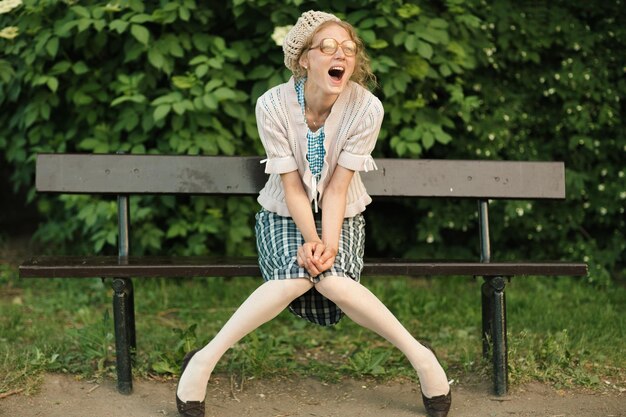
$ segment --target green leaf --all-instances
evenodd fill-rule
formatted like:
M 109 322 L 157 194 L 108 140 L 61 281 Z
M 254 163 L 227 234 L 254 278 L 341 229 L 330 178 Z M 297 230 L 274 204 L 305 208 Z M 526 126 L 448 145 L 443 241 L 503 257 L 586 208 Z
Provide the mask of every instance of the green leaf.
M 435 140 L 434 135 L 430 132 L 425 132 L 423 136 L 422 137 L 422 142 L 426 150 L 430 149 L 434 144 Z
M 397 12 L 398 16 L 404 19 L 409 19 L 414 17 L 420 14 L 421 10 L 419 6 L 412 4 L 404 4 L 395 11 Z
M 439 128 L 434 131 L 437 142 L 444 144 L 451 142 L 452 138 L 451 136 Z
M 211 79 L 205 84 L 204 89 L 205 92 L 210 92 L 224 84 L 224 81 L 220 79 Z
M 434 18 L 433 20 L 432 18 L 428 24 L 428 26 L 439 29 L 446 29 L 450 26 L 446 20 L 439 18 Z
M 219 52 L 225 51 L 226 49 L 226 44 L 225 40 L 221 37 L 217 36 L 215 36 L 212 38 L 212 42 L 214 46 L 217 50 Z
M 375 26 L 375 20 L 372 18 L 367 18 L 365 19 L 357 26 L 361 29 L 370 29 Z
M 69 70 L 72 66 L 71 62 L 65 61 L 59 61 L 50 69 L 49 74 L 53 75 L 62 74 L 63 74 Z
M 85 63 L 84 61 L 77 61 L 72 67 L 72 71 L 77 75 L 81 75 L 86 73 L 90 70 L 89 69 Z
M 100 141 L 94 138 L 83 139 L 78 145 L 79 150 L 80 149 L 87 150 L 92 150 L 99 146 L 100 145 Z
M 178 221 L 170 226 L 166 234 L 166 238 L 183 237 L 187 236 L 188 232 L 188 230 L 184 223 L 182 221 Z
M 131 24 L 131 33 L 135 39 L 139 42 L 144 45 L 148 44 L 150 38 L 150 34 L 147 28 L 141 25 L 137 24 L 133 24 L 132 26 Z
M 213 94 L 217 99 L 221 101 L 224 100 L 232 99 L 236 98 L 236 94 L 234 93 L 232 89 L 225 87 L 221 87 L 214 91 Z
M 207 60 L 208 65 L 216 69 L 223 69 L 224 59 L 225 58 L 217 56 L 219 57 L 214 57 Z
M 88 95 L 87 95 L 84 91 L 80 90 L 76 92 L 75 93 L 72 98 L 75 104 L 79 105 L 87 105 L 92 103 L 93 102 L 93 98 Z
M 110 29 L 117 31 L 117 33 L 121 34 L 127 30 L 129 23 L 129 22 L 118 19 L 112 21 L 109 25 Z
M 376 33 L 372 30 L 360 30 L 359 33 L 364 43 L 369 45 L 369 44 L 373 43 L 376 39 Z
M 46 83 L 50 90 L 54 93 L 56 93 L 57 90 L 59 85 L 58 79 L 54 77 L 48 77 L 48 79 Z
M 208 57 L 204 55 L 200 55 L 193 58 L 193 59 L 189 61 L 189 65 L 193 66 L 206 63 L 208 61 Z
M 41 117 L 45 120 L 49 120 L 50 116 L 50 107 L 47 103 L 43 103 L 40 107 L 40 113 Z
M 166 117 L 169 113 L 172 107 L 168 104 L 164 104 L 156 107 L 153 114 L 153 120 L 158 121 Z
M 158 69 L 162 69 L 164 66 L 165 62 L 163 54 L 162 54 L 157 48 L 153 47 L 148 51 L 148 60 L 154 67 Z
M 151 22 L 154 20 L 152 16 L 144 13 L 140 13 L 133 16 L 130 20 L 131 23 L 136 23 L 140 24 L 142 23 Z
M 406 32 L 400 31 L 402 32 L 398 32 L 393 36 L 392 41 L 392 42 L 394 46 L 398 46 L 403 45 L 408 35 Z
M 78 25 L 78 22 L 74 20 L 70 20 L 72 21 L 65 22 L 59 25 L 55 25 L 55 29 L 54 33 L 58 36 L 62 38 L 68 37 L 72 33 L 70 33 L 72 29 Z
M 77 27 L 79 32 L 83 32 L 87 30 L 91 25 L 92 24 L 92 20 L 87 18 L 82 18 L 77 21 Z
M 223 153 L 227 155 L 234 155 L 235 151 L 235 147 L 231 140 L 220 135 L 218 135 L 217 138 L 217 142 L 218 146 Z
M 179 15 L 182 21 L 189 21 L 190 17 L 190 10 L 184 7 L 180 7 L 179 10 Z
M 46 50 L 51 57 L 55 57 L 58 51 L 59 45 L 59 38 L 57 37 L 53 37 L 47 42 L 46 46 Z
M 265 79 L 269 77 L 274 73 L 275 69 L 276 68 L 266 65 L 261 65 L 256 67 L 248 74 L 248 78 L 253 80 L 256 79 Z
M 419 40 L 417 49 L 420 56 L 421 56 L 427 60 L 430 60 L 433 54 L 433 49 L 431 45 L 426 42 L 420 41 Z
M 209 68 L 208 65 L 200 65 L 196 67 L 195 74 L 198 78 L 201 78 L 208 73 Z
M 177 102 L 172 105 L 173 111 L 179 115 L 180 115 L 184 114 L 186 110 L 185 106 L 183 102 Z
M 90 18 L 91 16 L 88 9 L 84 7 L 79 5 L 76 5 L 70 8 L 74 13 L 80 17 L 85 18 Z
M 103 20 L 94 20 L 93 23 L 94 28 L 97 32 L 101 32 L 107 25 L 107 23 L 106 21 L 102 19 Z
M 182 58 L 184 55 L 184 51 L 181 46 L 178 38 L 174 36 L 169 35 L 163 38 L 161 42 L 164 50 L 170 55 L 175 57 Z
M 141 103 L 145 102 L 146 100 L 145 96 L 141 95 L 137 94 L 139 95 L 126 96 L 122 96 L 118 97 L 111 102 L 111 107 L 113 107 L 119 104 L 130 101 L 130 102 Z
M 418 33 L 419 37 L 431 43 L 436 44 L 447 44 L 449 41 L 449 37 L 448 33 L 444 30 L 435 29 L 431 28 L 426 28 L 426 29 Z
M 213 94 L 205 94 L 202 99 L 205 106 L 210 110 L 215 110 L 217 109 L 219 105 L 218 101 Z
M 382 49 L 388 47 L 388 45 L 389 45 L 387 41 L 382 39 L 377 39 L 377 40 L 370 44 L 368 46 L 373 49 Z
M 409 152 L 414 155 L 417 156 L 421 155 L 422 151 L 422 149 L 420 145 L 416 143 L 407 143 L 406 146 Z
M 151 104 L 157 106 L 155 105 L 166 104 L 170 104 L 184 100 L 183 99 L 183 97 L 181 93 L 177 91 L 174 91 L 159 97 L 152 101 Z
M 207 52 L 210 46 L 211 41 L 211 37 L 207 34 L 203 33 L 194 33 L 191 39 L 194 47 L 199 51 L 205 53 Z
M 411 52 L 415 51 L 418 45 L 418 38 L 416 35 L 410 34 L 412 35 L 407 35 L 404 42 L 404 45 L 407 51 Z
M 427 76 L 430 66 L 428 62 L 418 56 L 412 56 L 407 60 L 406 67 L 406 72 L 412 77 L 419 79 L 423 79 Z
M 172 77 L 172 79 L 173 84 L 178 88 L 183 89 L 189 89 L 193 87 L 195 85 L 196 81 L 195 77 L 191 76 L 176 76 Z

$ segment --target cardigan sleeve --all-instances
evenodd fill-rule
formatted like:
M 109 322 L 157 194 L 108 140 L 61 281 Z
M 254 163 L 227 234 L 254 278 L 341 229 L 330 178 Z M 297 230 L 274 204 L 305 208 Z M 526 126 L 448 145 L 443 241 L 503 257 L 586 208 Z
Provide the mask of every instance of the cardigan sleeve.
M 271 90 L 257 100 L 256 109 L 257 128 L 267 156 L 265 169 L 265 173 L 270 174 L 280 174 L 294 171 L 298 169 L 296 161 L 289 143 L 286 130 L 284 125 L 278 122 L 280 95 L 276 90 Z
M 384 114 L 384 110 L 382 104 L 379 99 L 372 95 L 372 100 L 361 120 L 359 120 L 355 132 L 346 141 L 338 158 L 338 164 L 348 169 L 355 171 L 368 171 L 377 169 L 373 159 L 370 155 L 375 146 L 380 130 Z

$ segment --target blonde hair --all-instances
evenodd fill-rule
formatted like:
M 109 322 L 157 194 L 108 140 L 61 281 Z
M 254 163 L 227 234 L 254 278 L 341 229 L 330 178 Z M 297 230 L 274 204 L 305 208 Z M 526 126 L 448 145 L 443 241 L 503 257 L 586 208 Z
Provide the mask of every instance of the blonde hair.
M 296 68 L 292 71 L 295 79 L 300 79 L 306 76 L 306 71 L 299 63 L 302 56 L 311 48 L 314 36 L 321 30 L 332 25 L 338 25 L 347 31 L 350 37 L 357 44 L 357 51 L 354 71 L 350 79 L 366 88 L 373 88 L 377 86 L 376 78 L 371 70 L 370 63 L 370 59 L 365 50 L 364 44 L 357 34 L 355 29 L 350 23 L 343 21 L 326 21 L 319 25 L 312 33 L 300 52 L 296 61 L 298 63 Z

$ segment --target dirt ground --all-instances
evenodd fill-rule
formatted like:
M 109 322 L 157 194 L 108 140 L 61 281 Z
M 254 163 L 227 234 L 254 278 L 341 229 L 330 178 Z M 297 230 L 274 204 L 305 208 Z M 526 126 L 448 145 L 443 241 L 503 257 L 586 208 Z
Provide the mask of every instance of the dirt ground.
M 321 382 L 312 378 L 297 380 L 245 380 L 242 386 L 224 377 L 216 377 L 210 382 L 207 395 L 207 417 L 240 417 L 244 416 L 267 417 L 340 417 L 346 416 L 385 417 L 425 416 L 417 385 L 409 381 L 397 381 L 378 384 L 371 380 L 346 380 L 338 384 Z M 91 417 L 147 417 L 178 416 L 174 400 L 175 382 L 162 382 L 143 380 L 135 381 L 133 394 L 128 396 L 117 394 L 114 381 L 80 381 L 68 375 L 47 374 L 40 391 L 31 397 L 18 394 L 0 400 L 0 416 Z M 626 393 L 608 391 L 604 393 L 578 391 L 560 391 L 548 386 L 536 383 L 516 388 L 505 397 L 496 397 L 491 394 L 489 384 L 485 382 L 476 386 L 453 385 L 453 407 L 449 417 L 543 416 L 548 417 L 609 417 L 626 416 Z

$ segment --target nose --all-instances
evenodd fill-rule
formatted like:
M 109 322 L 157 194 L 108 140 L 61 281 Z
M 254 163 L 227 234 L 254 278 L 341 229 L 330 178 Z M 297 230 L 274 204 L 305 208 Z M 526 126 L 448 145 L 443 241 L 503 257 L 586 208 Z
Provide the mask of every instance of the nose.
M 338 58 L 344 58 L 344 60 L 346 56 L 344 51 L 343 50 L 343 46 L 340 44 L 339 44 L 335 53 L 334 56 Z

